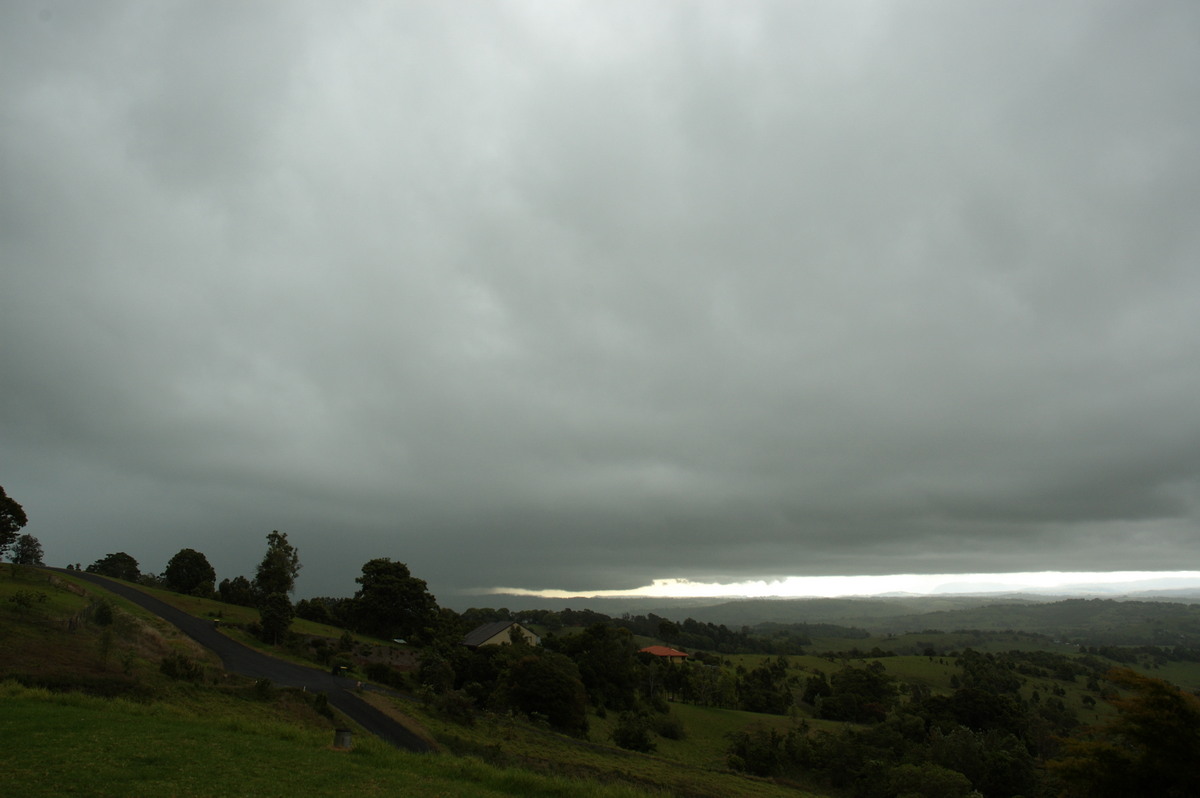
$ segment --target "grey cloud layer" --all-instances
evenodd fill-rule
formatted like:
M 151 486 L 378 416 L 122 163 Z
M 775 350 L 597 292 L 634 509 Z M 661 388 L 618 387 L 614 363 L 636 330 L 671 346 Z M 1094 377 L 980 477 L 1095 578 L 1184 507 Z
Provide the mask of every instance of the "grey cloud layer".
M 268 530 L 289 530 L 308 562 L 302 592 L 344 592 L 366 558 L 392 555 L 445 591 L 474 586 L 623 587 L 654 577 L 729 578 L 797 574 L 1177 567 L 1197 551 L 1200 193 L 1200 52 L 1191 36 L 1200 18 L 1188 5 L 884 3 L 293 5 L 51 3 L 3 8 L 0 84 L 6 98 L 0 156 L 0 368 L 0 483 L 27 506 L 52 559 L 89 560 L 125 548 L 152 570 L 183 545 L 207 550 L 223 576 L 248 571 Z

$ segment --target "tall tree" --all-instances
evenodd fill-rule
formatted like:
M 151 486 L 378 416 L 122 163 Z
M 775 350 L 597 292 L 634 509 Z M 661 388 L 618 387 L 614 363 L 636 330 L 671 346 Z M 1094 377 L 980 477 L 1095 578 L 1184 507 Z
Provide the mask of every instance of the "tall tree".
M 301 567 L 297 550 L 288 541 L 286 533 L 281 533 L 276 530 L 267 535 L 267 550 L 257 570 L 254 582 L 255 589 L 260 598 L 276 593 L 288 594 L 294 590 L 295 580 Z
M 260 611 L 262 638 L 265 642 L 277 644 L 286 637 L 294 615 L 294 609 L 286 594 L 277 592 L 265 596 L 260 603 Z
M 426 581 L 412 576 L 406 564 L 385 558 L 376 558 L 362 565 L 362 576 L 355 579 L 361 587 L 354 596 L 354 613 L 359 631 L 388 639 L 401 638 L 409 640 L 424 640 L 431 635 L 438 622 L 438 609 L 435 598 L 427 591 Z
M 18 537 L 13 548 L 13 563 L 21 565 L 31 565 L 38 566 L 43 565 L 43 549 L 37 538 L 29 534 L 25 534 Z
M 28 519 L 21 505 L 7 495 L 4 488 L 0 485 L 0 559 L 4 556 L 7 549 L 16 541 L 19 530 L 27 524 Z
M 206 597 L 214 594 L 215 572 L 205 555 L 191 548 L 184 548 L 174 555 L 168 563 L 163 573 L 163 579 L 167 588 L 177 592 Z
M 87 567 L 85 571 L 101 575 L 133 582 L 137 582 L 140 575 L 138 561 L 125 552 L 118 552 L 109 554 Z

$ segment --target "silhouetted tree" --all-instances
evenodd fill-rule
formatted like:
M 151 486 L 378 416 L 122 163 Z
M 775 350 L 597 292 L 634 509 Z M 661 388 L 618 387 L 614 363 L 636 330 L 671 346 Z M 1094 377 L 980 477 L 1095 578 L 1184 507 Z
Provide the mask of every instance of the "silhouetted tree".
M 24 534 L 17 538 L 14 546 L 12 559 L 14 564 L 39 566 L 44 564 L 42 560 L 43 554 L 43 549 L 37 538 L 29 534 Z
M 357 629 L 364 633 L 388 639 L 424 640 L 431 636 L 438 623 L 438 608 L 435 598 L 427 591 L 426 581 L 412 576 L 406 564 L 385 558 L 376 558 L 362 565 L 362 575 L 355 580 L 361 587 L 355 594 L 353 608 Z
M 253 586 L 245 576 L 238 576 L 231 579 L 227 578 L 221 581 L 218 590 L 220 600 L 226 603 L 242 606 L 254 606 L 256 602 L 256 597 Z
M 181 593 L 210 597 L 214 591 L 215 572 L 205 555 L 191 548 L 184 548 L 174 555 L 168 563 L 163 573 L 163 579 L 167 588 Z
M 326 604 L 315 600 L 302 599 L 295 605 L 295 612 L 296 616 L 302 619 L 324 624 L 328 624 L 332 623 L 333 619 Z
M 267 550 L 257 570 L 254 582 L 255 590 L 261 598 L 274 593 L 290 594 L 294 589 L 295 580 L 301 567 L 297 551 L 288 541 L 286 533 L 281 533 L 276 530 L 267 535 Z
M 16 541 L 19 530 L 27 524 L 28 519 L 21 505 L 7 495 L 4 488 L 0 485 L 0 558 L 2 558 L 9 547 Z
M 529 652 L 512 663 L 501 677 L 498 698 L 513 708 L 532 716 L 542 716 L 555 728 L 576 736 L 585 736 L 588 728 L 586 712 L 586 694 L 575 663 L 563 655 L 526 646 L 518 646 L 515 650 Z
M 560 651 L 573 659 L 578 667 L 590 700 L 596 705 L 612 709 L 632 709 L 636 704 L 641 664 L 637 658 L 637 646 L 629 630 L 602 623 L 597 623 L 588 627 L 581 633 L 557 640 Z
M 109 554 L 87 567 L 86 571 L 104 576 L 136 582 L 140 575 L 138 561 L 125 552 L 118 552 Z
M 276 592 L 263 597 L 260 604 L 260 621 L 262 632 L 262 639 L 268 643 L 278 644 L 287 634 L 294 616 L 294 609 L 286 594 Z

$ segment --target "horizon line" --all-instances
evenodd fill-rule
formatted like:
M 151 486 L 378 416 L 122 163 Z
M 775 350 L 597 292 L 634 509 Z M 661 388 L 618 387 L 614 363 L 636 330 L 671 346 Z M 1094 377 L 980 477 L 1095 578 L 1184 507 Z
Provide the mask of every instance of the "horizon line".
M 482 588 L 467 592 L 479 595 L 506 595 L 553 599 L 649 598 L 672 599 L 761 598 L 832 598 L 881 596 L 891 594 L 924 595 L 966 595 L 986 593 L 1043 591 L 1059 589 L 1077 593 L 1086 588 L 1111 591 L 1118 586 L 1157 582 L 1180 582 L 1174 588 L 1200 587 L 1200 571 L 1026 571 L 1020 572 L 863 575 L 841 576 L 794 576 L 723 583 L 698 581 L 680 577 L 653 579 L 650 584 L 632 588 L 579 590 L 503 587 Z

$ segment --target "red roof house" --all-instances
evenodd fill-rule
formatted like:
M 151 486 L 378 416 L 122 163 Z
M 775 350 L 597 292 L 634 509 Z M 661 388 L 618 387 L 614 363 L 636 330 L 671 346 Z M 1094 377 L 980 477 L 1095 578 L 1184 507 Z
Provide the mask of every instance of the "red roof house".
M 644 653 L 665 659 L 671 662 L 683 662 L 688 658 L 688 654 L 668 647 L 655 645 L 640 649 L 639 653 Z

